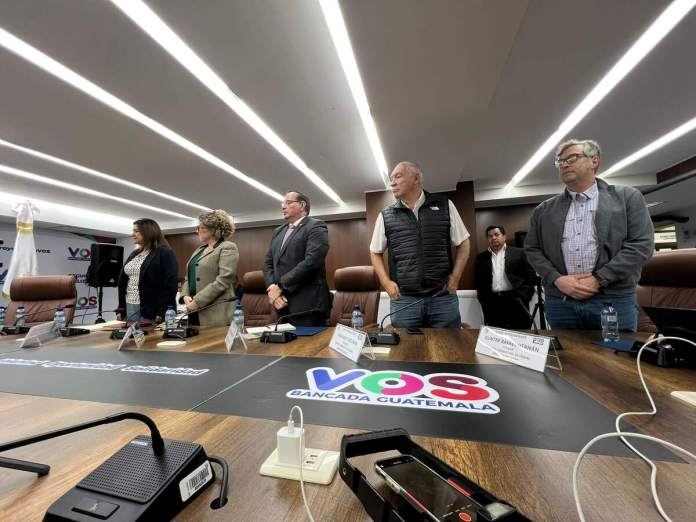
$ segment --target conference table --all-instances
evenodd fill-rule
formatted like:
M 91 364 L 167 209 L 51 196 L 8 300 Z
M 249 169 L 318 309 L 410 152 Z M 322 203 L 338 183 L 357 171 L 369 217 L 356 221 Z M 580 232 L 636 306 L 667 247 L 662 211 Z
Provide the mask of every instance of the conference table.
M 209 455 L 223 456 L 230 465 L 229 503 L 218 511 L 208 507 L 218 494 L 219 479 L 177 516 L 177 520 L 306 520 L 298 482 L 261 476 L 258 469 L 275 447 L 277 430 L 285 423 L 277 420 L 130 405 L 5 392 L 0 381 L 0 443 L 123 411 L 140 411 L 155 420 L 164 438 L 201 443 Z M 502 500 L 507 501 L 532 520 L 577 520 L 571 481 L 576 452 L 431 436 L 412 436 L 416 442 Z M 40 520 L 50 505 L 136 435 L 147 433 L 143 425 L 128 421 L 96 428 L 6 452 L 4 456 L 50 464 L 51 472 L 44 477 L 13 470 L 0 469 L 0 520 Z M 635 359 L 592 344 L 599 332 L 560 332 L 562 371 L 550 370 L 613 413 L 647 410 L 649 406 L 637 375 Z M 648 465 L 636 458 L 588 454 L 583 462 L 580 491 L 587 520 L 660 520 L 650 497 Z M 659 411 L 655 417 L 629 419 L 641 432 L 663 438 L 696 452 L 696 409 L 669 397 L 672 390 L 696 390 L 696 371 L 684 369 L 663 369 L 643 363 L 643 371 Z M 478 329 L 425 330 L 423 335 L 402 334 L 402 343 L 376 358 L 389 361 L 493 365 L 508 364 L 474 352 Z M 658 487 L 663 505 L 674 520 L 694 520 L 696 473 L 692 464 L 674 459 L 658 462 Z M 316 521 L 369 520 L 361 504 L 337 474 L 330 486 L 306 484 L 308 502 Z M 319 366 L 342 356 L 328 347 L 333 331 L 332 327 L 311 337 L 303 337 L 286 344 L 265 344 L 249 340 L 247 350 L 235 346 L 231 354 L 316 358 Z M 343 427 L 324 426 L 312 423 L 312 407 L 304 402 L 307 447 L 338 450 L 342 435 L 361 432 L 361 426 Z M 219 357 L 228 357 L 224 341 L 226 328 L 209 327 L 172 352 L 217 353 Z M 89 335 L 57 339 L 44 348 L 78 348 L 94 354 L 96 350 L 115 350 L 117 343 L 104 332 L 94 332 Z M 372 483 L 385 490 L 372 465 L 382 454 L 355 458 L 355 462 Z M 16 342 L 11 336 L 0 338 L 0 358 L 16 356 Z M 154 331 L 138 351 L 158 354 L 167 350 L 156 347 L 161 335 Z M 635 334 L 636 339 L 645 339 L 648 334 Z

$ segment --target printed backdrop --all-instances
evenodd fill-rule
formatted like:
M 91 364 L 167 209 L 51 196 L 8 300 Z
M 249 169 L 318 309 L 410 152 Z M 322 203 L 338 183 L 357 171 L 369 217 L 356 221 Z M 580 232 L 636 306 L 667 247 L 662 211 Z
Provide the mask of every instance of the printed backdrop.
M 97 304 L 97 289 L 90 289 L 86 283 L 86 273 L 90 263 L 90 247 L 93 242 L 103 242 L 116 243 L 114 238 L 98 237 L 74 233 L 41 229 L 34 227 L 34 234 L 38 263 L 38 275 L 75 275 L 77 284 L 78 300 L 74 323 L 79 324 L 84 320 L 84 324 L 93 323 L 96 318 Z M 16 235 L 16 228 L 14 224 L 0 223 L 0 288 L 4 282 L 10 263 Z M 117 294 L 115 288 L 104 288 L 103 308 L 105 320 L 114 319 L 115 315 L 111 312 L 117 305 Z M 6 306 L 6 302 L 0 297 L 0 306 Z M 126 252 L 131 247 L 126 245 Z

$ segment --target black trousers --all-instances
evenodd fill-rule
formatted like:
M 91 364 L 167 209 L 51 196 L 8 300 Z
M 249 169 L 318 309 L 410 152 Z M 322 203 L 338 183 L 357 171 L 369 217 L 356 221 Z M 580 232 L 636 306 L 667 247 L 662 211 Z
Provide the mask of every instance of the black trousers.
M 309 327 L 316 326 L 327 326 L 328 312 L 313 312 L 303 315 L 290 318 L 286 321 L 281 322 L 287 322 L 295 326 L 305 326 Z M 279 318 L 290 314 L 284 311 L 288 308 L 287 307 L 283 310 L 278 311 Z
M 514 290 L 509 292 L 494 293 L 487 297 L 481 304 L 483 311 L 485 324 L 489 326 L 510 329 L 521 329 L 526 330 L 531 329 L 531 319 L 524 309 L 528 309 L 529 301 L 522 299 Z

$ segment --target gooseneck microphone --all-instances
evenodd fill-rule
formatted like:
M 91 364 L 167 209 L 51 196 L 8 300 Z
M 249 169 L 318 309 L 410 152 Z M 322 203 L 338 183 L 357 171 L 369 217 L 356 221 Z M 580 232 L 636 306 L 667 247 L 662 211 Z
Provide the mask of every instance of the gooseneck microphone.
M 14 335 L 27 333 L 31 327 L 25 326 L 17 326 L 16 322 L 20 319 L 15 315 L 15 320 L 11 326 L 2 326 L 2 333 L 6 335 Z M 72 308 L 76 305 L 72 304 L 68 304 L 52 308 L 43 309 L 24 315 L 25 319 L 32 316 L 47 312 L 55 311 L 60 308 L 64 309 L 68 308 Z
M 400 335 L 396 332 L 384 332 L 384 321 L 389 317 L 417 304 L 419 304 L 429 298 L 441 297 L 449 292 L 445 286 L 431 296 L 427 295 L 419 299 L 385 315 L 380 323 L 378 331 L 370 333 L 369 336 L 370 342 L 374 344 L 389 345 L 398 345 L 400 342 Z
M 297 335 L 293 332 L 289 331 L 283 331 L 279 332 L 277 329 L 279 324 L 288 319 L 319 312 L 323 312 L 323 310 L 315 308 L 282 316 L 276 322 L 274 326 L 274 330 L 270 332 L 263 332 L 259 342 L 266 343 L 286 343 L 296 339 Z
M 165 328 L 162 337 L 164 339 L 168 338 L 183 339 L 194 336 L 199 334 L 199 329 L 189 326 L 184 327 L 180 326 L 180 322 L 186 317 L 187 317 L 191 314 L 187 312 L 176 319 L 176 326 L 173 328 Z M 236 302 L 238 297 L 234 297 L 215 302 L 200 308 L 194 312 L 190 313 L 196 313 L 224 303 Z
M 223 506 L 227 500 L 228 466 L 222 457 L 208 456 L 201 444 L 163 439 L 154 421 L 145 415 L 134 412 L 123 412 L 114 415 L 14 441 L 0 445 L 0 451 L 6 451 L 106 424 L 132 419 L 145 423 L 150 430 L 150 437 L 139 435 L 134 438 L 49 507 L 44 517 L 45 521 L 82 521 L 93 518 L 117 522 L 172 519 L 214 482 L 215 476 L 210 463 L 215 462 L 223 468 L 222 485 L 218 505 Z M 51 468 L 47 465 L 0 457 L 0 467 L 36 473 L 40 476 L 48 474 Z

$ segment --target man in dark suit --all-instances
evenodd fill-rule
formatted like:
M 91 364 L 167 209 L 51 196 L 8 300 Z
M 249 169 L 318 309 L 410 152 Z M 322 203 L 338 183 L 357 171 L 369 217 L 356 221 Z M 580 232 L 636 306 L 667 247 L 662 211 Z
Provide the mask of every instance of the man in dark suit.
M 324 326 L 331 309 L 331 297 L 326 277 L 325 259 L 329 248 L 328 229 L 323 221 L 309 217 L 310 201 L 304 194 L 296 191 L 289 191 L 285 196 L 282 206 L 283 217 L 288 221 L 274 231 L 264 264 L 264 275 L 269 301 L 276 310 L 280 317 L 312 309 L 319 310 L 313 313 L 293 318 L 288 321 L 297 326 Z
M 478 298 L 483 309 L 485 325 L 511 329 L 530 329 L 531 319 L 524 309 L 528 310 L 529 302 L 534 291 L 535 273 L 527 261 L 524 250 L 511 246 L 506 246 L 505 228 L 496 224 L 486 228 L 486 236 L 490 247 L 476 257 L 475 280 Z

